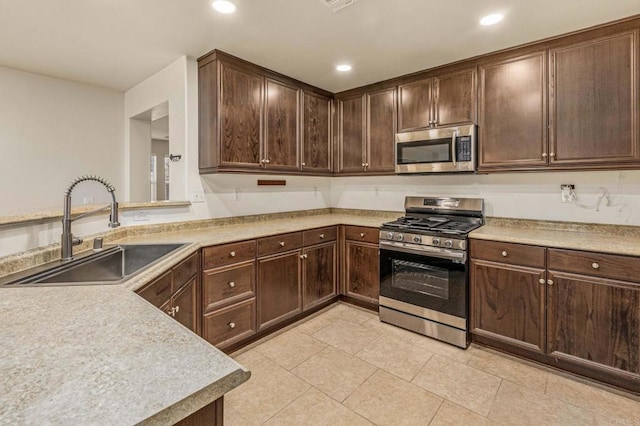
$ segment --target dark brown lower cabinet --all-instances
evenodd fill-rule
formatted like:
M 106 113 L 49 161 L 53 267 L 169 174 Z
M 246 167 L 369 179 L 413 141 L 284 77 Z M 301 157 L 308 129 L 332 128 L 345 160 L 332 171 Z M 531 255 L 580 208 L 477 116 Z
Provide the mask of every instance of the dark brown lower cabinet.
M 640 374 L 640 284 L 553 271 L 549 271 L 548 278 L 552 284 L 548 286 L 547 298 L 548 320 L 547 344 L 549 354 L 553 357 L 587 365 L 591 368 L 606 372 L 613 368 L 622 373 Z
M 184 419 L 176 423 L 175 426 L 223 426 L 223 397 L 220 398 L 211 403 Z
M 302 312 L 301 271 L 301 249 L 290 252 L 259 258 L 257 272 L 257 307 L 258 331 Z
M 326 244 L 316 245 L 304 249 L 303 254 L 303 309 L 306 310 L 329 300 L 337 295 L 337 243 L 334 241 Z
M 347 240 L 345 244 L 345 295 L 377 305 L 378 305 L 380 280 L 379 271 L 379 249 L 377 244 L 365 243 Z
M 472 333 L 483 335 L 512 345 L 521 346 L 540 353 L 544 353 L 545 331 L 544 323 L 545 309 L 545 298 L 544 269 L 534 268 L 477 260 L 472 260 L 470 276 L 473 283 L 471 289 Z
M 198 291 L 197 280 L 195 277 L 185 285 L 171 297 L 171 302 L 173 310 L 173 315 L 176 320 L 186 327 L 197 333 L 198 333 L 199 314 L 198 307 Z
M 572 250 L 565 250 L 506 243 L 470 240 L 471 333 L 473 341 L 639 393 L 640 389 L 640 259 L 636 257 Z

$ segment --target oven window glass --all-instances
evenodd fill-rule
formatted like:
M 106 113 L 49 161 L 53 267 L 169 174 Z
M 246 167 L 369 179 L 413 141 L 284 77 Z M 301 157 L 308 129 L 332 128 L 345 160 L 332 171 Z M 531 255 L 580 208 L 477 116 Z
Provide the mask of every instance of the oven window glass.
M 401 143 L 397 145 L 397 163 L 400 164 L 438 163 L 451 162 L 451 138 L 444 139 Z
M 401 260 L 393 259 L 393 275 L 392 287 L 399 289 L 444 299 L 449 299 L 449 270 L 433 266 Z

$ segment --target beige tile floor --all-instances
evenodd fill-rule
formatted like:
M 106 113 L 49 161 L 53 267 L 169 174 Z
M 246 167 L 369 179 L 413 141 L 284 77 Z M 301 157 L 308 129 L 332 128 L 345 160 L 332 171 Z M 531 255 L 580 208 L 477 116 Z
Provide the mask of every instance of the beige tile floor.
M 522 361 L 473 345 L 466 351 L 380 322 L 376 314 L 345 304 L 337 304 L 313 318 L 292 327 L 278 335 L 232 355 L 253 372 L 251 379 L 225 397 L 225 424 L 229 426 L 242 425 L 501 425 L 596 425 L 640 426 L 640 402 L 635 400 Z

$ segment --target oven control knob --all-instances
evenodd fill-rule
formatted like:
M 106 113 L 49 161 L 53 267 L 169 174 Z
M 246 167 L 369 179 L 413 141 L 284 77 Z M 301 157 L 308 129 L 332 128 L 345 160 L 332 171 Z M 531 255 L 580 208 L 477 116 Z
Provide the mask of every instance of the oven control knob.
M 421 243 L 422 241 L 421 237 L 419 236 L 414 236 L 413 238 L 413 242 L 416 243 Z
M 447 240 L 444 242 L 444 246 L 448 248 L 451 248 L 453 245 L 453 241 L 451 240 Z
M 404 235 L 402 234 L 396 234 L 395 236 L 395 240 L 399 241 L 403 241 L 404 239 Z
M 386 234 L 386 238 L 389 240 L 393 240 L 394 234 L 392 232 L 389 232 Z
M 442 241 L 438 238 L 433 238 L 432 243 L 435 246 L 439 246 L 441 242 Z

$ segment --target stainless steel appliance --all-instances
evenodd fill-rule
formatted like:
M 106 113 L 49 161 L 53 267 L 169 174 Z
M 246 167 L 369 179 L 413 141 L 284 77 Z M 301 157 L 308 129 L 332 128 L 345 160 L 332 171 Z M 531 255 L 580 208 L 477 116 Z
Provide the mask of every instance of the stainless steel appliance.
M 397 133 L 395 137 L 395 172 L 399 174 L 445 172 L 443 173 L 462 172 L 475 172 L 476 160 L 476 125 L 467 125 L 401 133 Z
M 383 224 L 380 230 L 380 320 L 465 348 L 468 346 L 468 244 L 467 237 L 468 233 L 484 224 L 484 203 L 482 199 L 405 197 L 406 215 L 394 221 Z

